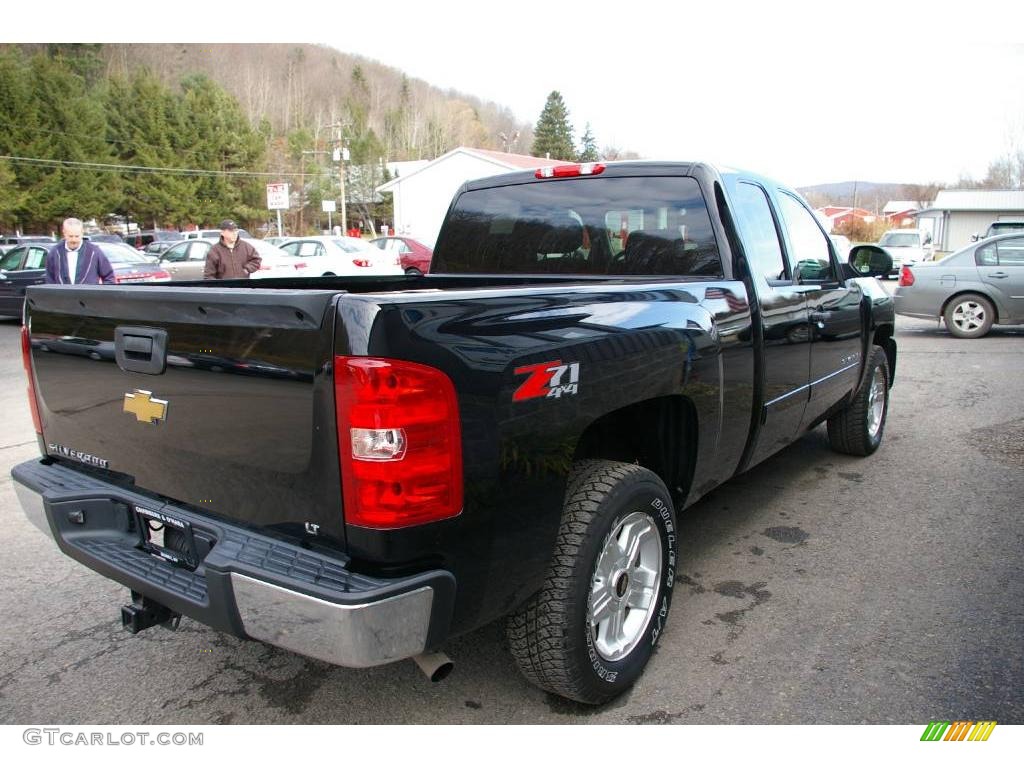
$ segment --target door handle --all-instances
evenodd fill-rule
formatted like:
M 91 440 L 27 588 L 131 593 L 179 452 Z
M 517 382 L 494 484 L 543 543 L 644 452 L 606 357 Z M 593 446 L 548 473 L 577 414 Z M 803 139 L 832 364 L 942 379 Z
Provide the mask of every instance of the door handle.
M 989 273 L 988 277 L 994 278 L 1001 279 L 1009 277 L 1008 273 L 1000 272 L 994 273 Z
M 822 311 L 810 311 L 809 317 L 812 322 L 822 322 L 826 321 L 830 319 L 831 313 Z

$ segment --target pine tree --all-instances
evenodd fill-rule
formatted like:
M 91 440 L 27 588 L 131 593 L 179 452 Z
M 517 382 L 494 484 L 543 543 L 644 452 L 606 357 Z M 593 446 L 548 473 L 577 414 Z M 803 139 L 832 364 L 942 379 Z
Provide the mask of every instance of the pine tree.
M 561 95 L 558 91 L 552 91 L 537 122 L 535 130 L 535 139 L 531 151 L 534 156 L 562 160 L 572 160 L 576 155 L 572 136 L 573 130 L 568 118 L 568 113 Z
M 587 123 L 585 131 L 581 139 L 581 146 L 579 154 L 577 158 L 579 162 L 595 162 L 600 159 L 596 141 L 591 131 L 590 123 Z
M 34 134 L 21 153 L 25 156 L 63 163 L 91 163 L 109 165 L 116 158 L 105 140 L 107 123 L 101 104 L 86 88 L 84 80 L 71 72 L 62 61 L 37 54 L 29 61 L 28 74 L 35 110 L 35 121 L 28 120 Z M 74 216 L 84 220 L 109 213 L 120 197 L 120 173 L 108 168 L 62 165 L 55 168 L 37 168 L 29 170 L 18 179 L 27 196 L 24 208 L 25 227 L 43 231 L 53 229 L 65 217 Z

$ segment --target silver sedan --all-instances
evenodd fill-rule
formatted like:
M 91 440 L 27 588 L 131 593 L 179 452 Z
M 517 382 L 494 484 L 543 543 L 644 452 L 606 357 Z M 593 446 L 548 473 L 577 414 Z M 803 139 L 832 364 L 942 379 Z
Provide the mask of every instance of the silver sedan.
M 994 324 L 1024 324 L 1024 235 L 1017 233 L 992 237 L 975 243 L 936 262 L 924 262 L 902 268 L 898 286 L 894 294 L 896 313 L 924 318 L 943 318 L 950 333 L 961 338 L 978 338 L 986 335 Z

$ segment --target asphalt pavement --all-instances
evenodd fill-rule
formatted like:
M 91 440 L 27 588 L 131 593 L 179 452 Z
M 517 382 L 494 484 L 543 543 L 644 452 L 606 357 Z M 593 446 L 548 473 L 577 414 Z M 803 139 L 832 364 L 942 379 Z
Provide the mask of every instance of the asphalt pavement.
M 26 397 L 16 320 L 0 320 L 0 554 L 4 565 L 0 589 L 0 723 L 85 724 L 316 723 L 626 723 L 836 723 L 926 723 L 937 718 L 1024 723 L 1024 406 L 1024 329 L 998 329 L 976 342 L 955 339 L 936 323 L 899 317 L 897 324 L 899 359 L 884 442 L 876 454 L 863 460 L 831 453 L 823 427 L 714 492 L 681 515 L 681 565 L 667 632 L 641 681 L 628 694 L 597 710 L 566 702 L 531 687 L 515 670 L 498 623 L 453 641 L 445 649 L 457 665 L 449 679 L 433 685 L 408 661 L 368 670 L 340 669 L 265 645 L 223 635 L 185 618 L 177 632 L 154 628 L 133 637 L 121 629 L 119 610 L 128 592 L 66 557 L 25 519 L 12 490 L 9 467 L 38 454 Z

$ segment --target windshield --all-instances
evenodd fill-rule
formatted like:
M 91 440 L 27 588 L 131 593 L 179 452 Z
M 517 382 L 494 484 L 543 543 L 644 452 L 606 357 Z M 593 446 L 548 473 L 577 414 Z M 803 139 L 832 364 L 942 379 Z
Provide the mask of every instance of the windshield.
M 1020 231 L 1024 231 L 1024 222 L 996 222 L 990 225 L 989 230 L 990 235 Z
M 879 242 L 879 246 L 902 247 L 915 247 L 920 245 L 920 240 L 918 234 L 908 233 L 885 233 Z
M 581 177 L 468 191 L 460 196 L 444 225 L 434 253 L 435 271 L 451 273 L 520 274 L 552 273 L 602 275 L 722 275 L 717 243 L 703 196 L 696 179 L 685 177 Z

